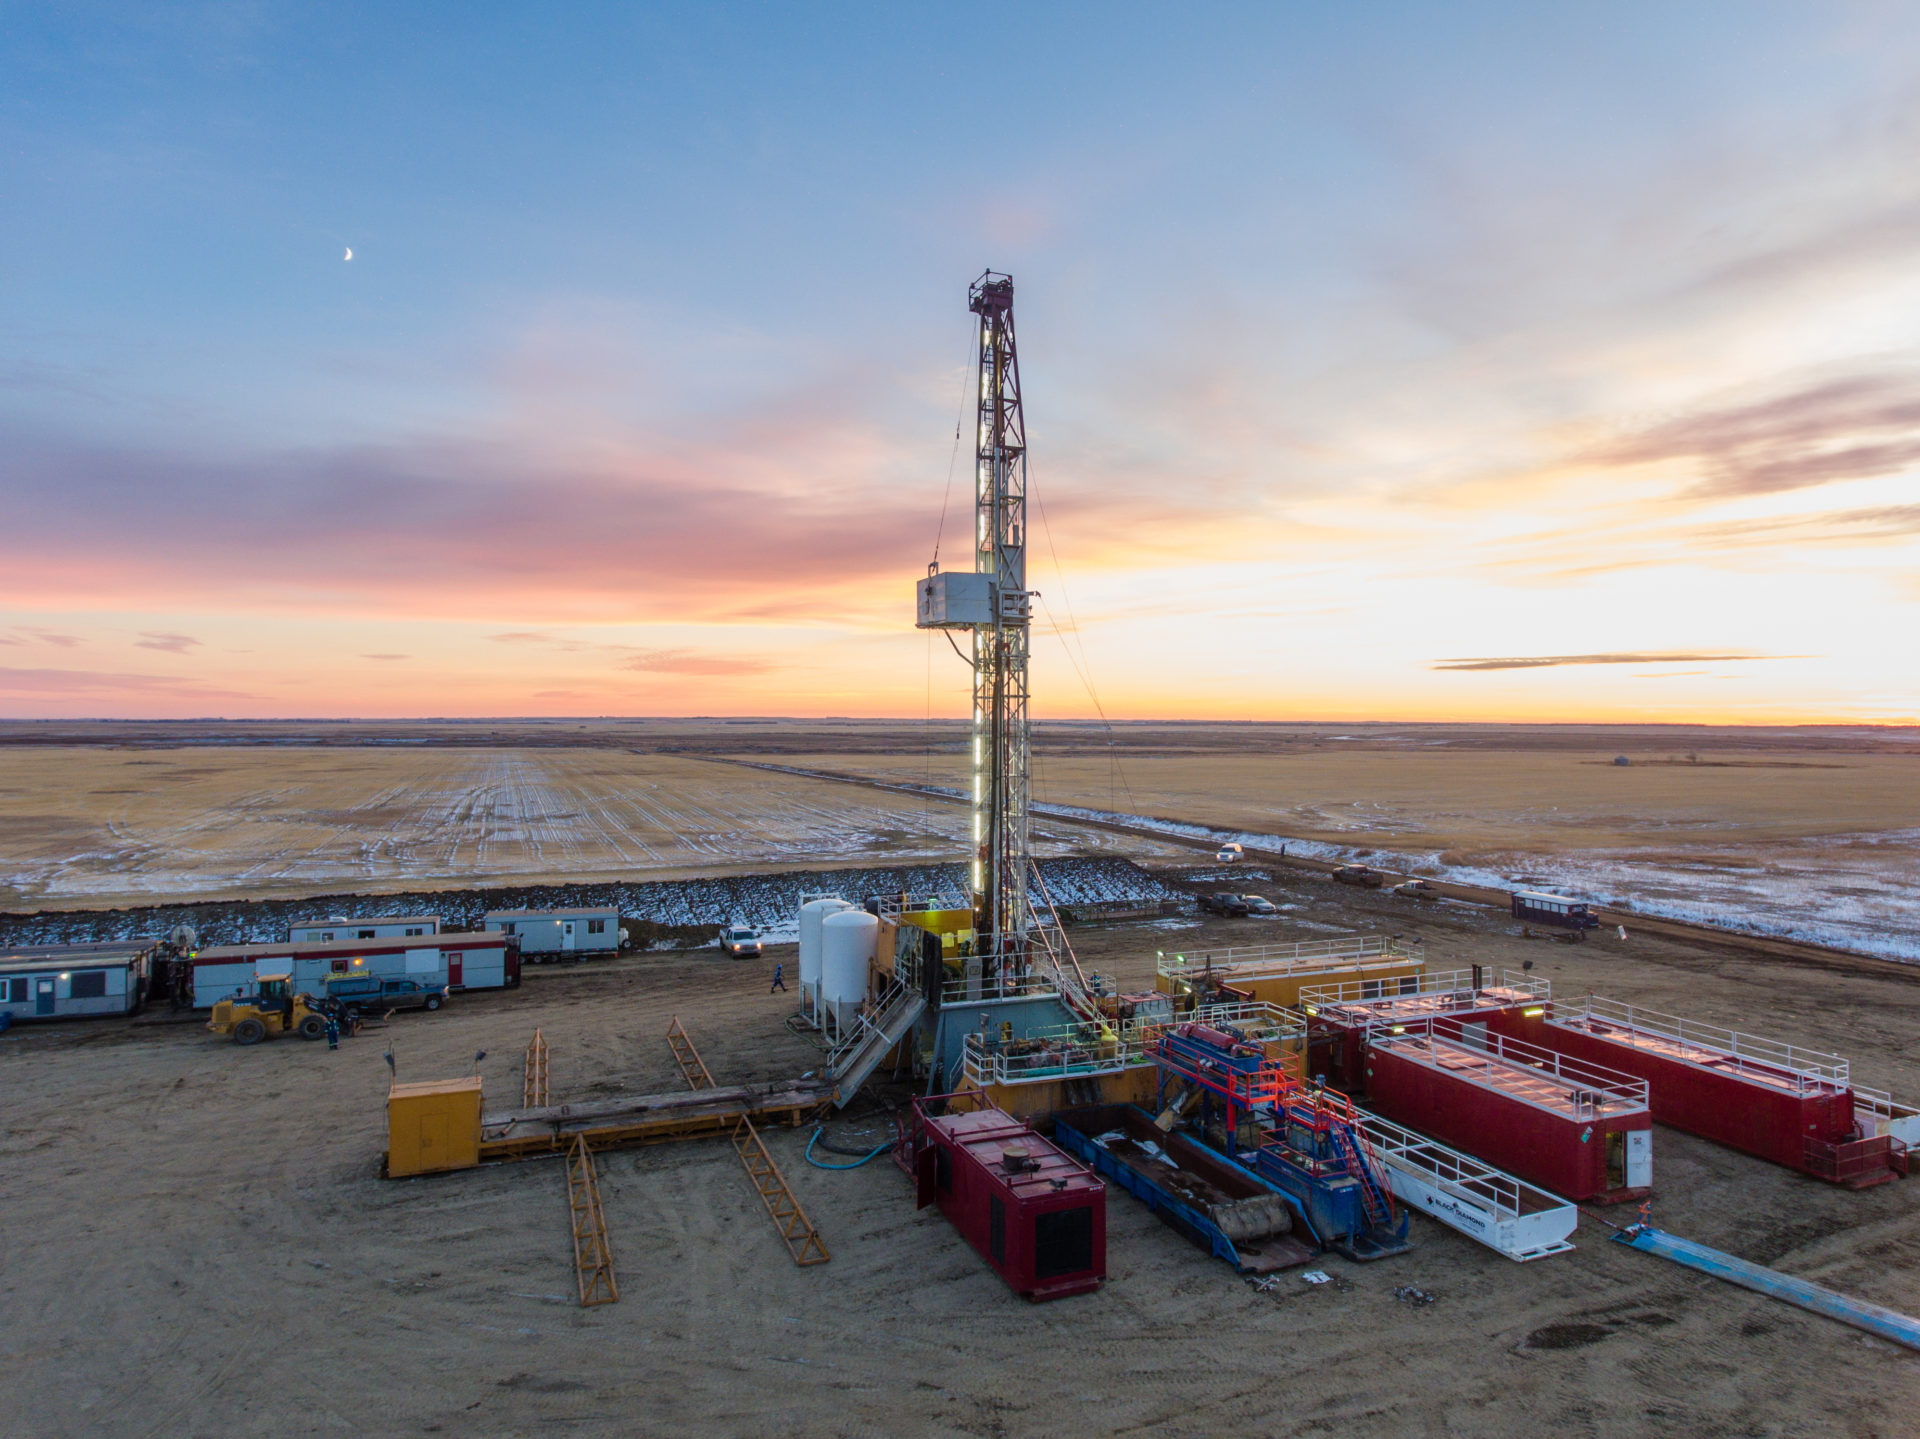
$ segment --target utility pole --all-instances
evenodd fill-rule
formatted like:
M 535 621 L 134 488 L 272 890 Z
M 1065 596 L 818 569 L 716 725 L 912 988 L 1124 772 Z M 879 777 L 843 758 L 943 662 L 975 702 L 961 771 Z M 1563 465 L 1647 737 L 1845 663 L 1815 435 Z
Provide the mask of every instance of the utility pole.
M 973 675 L 971 883 L 978 951 L 989 968 L 988 982 L 1013 980 L 1026 972 L 1031 921 L 1028 901 L 1030 750 L 1029 683 L 1030 594 L 1026 579 L 1026 452 L 1010 276 L 987 271 L 969 288 L 969 309 L 977 318 L 976 512 L 973 574 L 938 572 L 934 566 L 919 586 L 917 623 L 920 627 L 971 630 Z

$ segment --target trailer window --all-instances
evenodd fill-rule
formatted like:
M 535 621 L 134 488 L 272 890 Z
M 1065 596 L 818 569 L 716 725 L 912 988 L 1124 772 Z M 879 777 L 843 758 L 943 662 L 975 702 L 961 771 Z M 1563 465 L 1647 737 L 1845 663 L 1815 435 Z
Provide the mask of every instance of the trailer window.
M 1041 1279 L 1081 1272 L 1093 1268 L 1092 1210 L 1088 1205 L 1045 1213 L 1035 1219 L 1035 1277 Z
M 26 1003 L 28 996 L 29 982 L 25 977 L 10 979 L 9 1003 Z
M 70 982 L 69 996 L 75 999 L 104 997 L 106 992 L 106 978 L 105 971 L 95 971 L 73 972 Z
M 990 1255 L 996 1261 L 1004 1263 L 1006 1256 L 1006 1224 L 1004 1203 L 997 1197 L 990 1197 L 989 1205 L 990 1231 Z
M 587 924 L 587 932 L 590 934 L 601 934 L 605 932 L 606 920 L 597 919 L 593 920 L 589 920 Z

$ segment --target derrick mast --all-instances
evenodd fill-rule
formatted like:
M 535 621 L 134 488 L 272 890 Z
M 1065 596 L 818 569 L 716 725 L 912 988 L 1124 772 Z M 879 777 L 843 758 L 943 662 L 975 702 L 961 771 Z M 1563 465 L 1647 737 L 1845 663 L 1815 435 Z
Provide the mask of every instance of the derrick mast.
M 972 844 L 970 879 L 978 947 L 994 978 L 1005 981 L 1025 971 L 1031 923 L 1027 896 L 1030 726 L 1028 700 L 1030 594 L 1026 574 L 1026 452 L 1010 276 L 987 271 L 969 288 L 969 308 L 977 320 L 977 360 L 974 561 L 973 573 L 930 571 L 919 587 L 918 626 L 971 631 L 973 678 L 971 753 Z

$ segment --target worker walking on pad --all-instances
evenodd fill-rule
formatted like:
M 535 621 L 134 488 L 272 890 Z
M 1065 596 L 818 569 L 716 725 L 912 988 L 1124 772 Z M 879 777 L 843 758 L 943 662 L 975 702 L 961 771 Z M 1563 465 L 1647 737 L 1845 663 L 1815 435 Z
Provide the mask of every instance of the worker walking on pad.
M 337 1015 L 329 1009 L 326 1015 L 326 1036 L 329 1050 L 337 1050 L 340 1034 L 340 1027 Z
M 786 987 L 783 979 L 784 963 L 776 963 L 772 984 L 769 991 L 770 995 L 774 991 L 786 992 Z

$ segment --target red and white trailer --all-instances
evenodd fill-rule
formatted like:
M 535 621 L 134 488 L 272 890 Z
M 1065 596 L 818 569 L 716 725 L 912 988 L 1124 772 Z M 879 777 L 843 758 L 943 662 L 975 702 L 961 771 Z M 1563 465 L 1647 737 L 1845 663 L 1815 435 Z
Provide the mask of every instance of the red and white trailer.
M 520 958 L 516 939 L 496 933 L 441 934 L 422 937 L 216 946 L 197 951 L 189 958 L 193 1008 L 206 1008 L 224 998 L 251 995 L 260 974 L 291 974 L 295 991 L 318 994 L 327 978 L 354 975 L 376 975 L 446 985 L 453 990 L 519 986 Z
M 1651 1115 L 1646 1081 L 1485 1030 L 1485 1022 L 1428 1018 L 1372 1032 L 1364 1060 L 1370 1108 L 1388 1120 L 1430 1136 L 1568 1200 L 1613 1203 L 1642 1198 L 1650 1192 L 1652 1170 Z
M 1425 1019 L 1444 1018 L 1472 1022 L 1510 1011 L 1541 1017 L 1551 993 L 1549 982 L 1509 970 L 1494 977 L 1479 965 L 1464 969 L 1300 988 L 1299 1008 L 1306 1017 L 1308 1029 L 1306 1075 L 1359 1099 L 1365 1094 L 1364 1048 L 1367 1035 Z
M 919 1100 L 900 1117 L 901 1135 L 894 1154 L 915 1180 L 917 1208 L 934 1203 L 1015 1292 L 1034 1302 L 1097 1289 L 1105 1278 L 1105 1183 L 1092 1171 L 974 1091 Z
M 1565 1055 L 1639 1077 L 1649 1084 L 1655 1121 L 1817 1177 L 1858 1188 L 1892 1179 L 1904 1163 L 1904 1147 L 1889 1133 L 1874 1132 L 1864 1103 L 1857 1113 L 1848 1060 L 1842 1057 L 1593 996 L 1555 1002 L 1527 1030 L 1524 1017 L 1502 1014 L 1491 1020 L 1492 1028 L 1538 1041 Z

